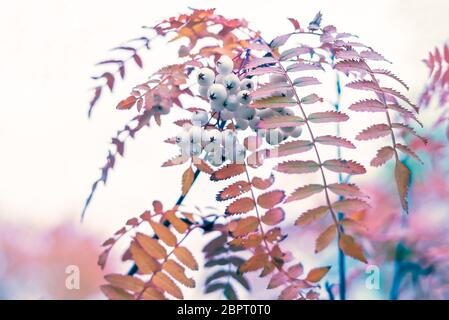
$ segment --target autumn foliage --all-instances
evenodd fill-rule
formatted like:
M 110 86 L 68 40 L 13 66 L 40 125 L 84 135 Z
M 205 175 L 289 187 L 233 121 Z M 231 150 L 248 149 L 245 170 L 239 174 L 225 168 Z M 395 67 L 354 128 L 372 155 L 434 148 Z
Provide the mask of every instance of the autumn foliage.
M 107 283 L 100 288 L 109 299 L 180 299 L 184 297 L 182 287 L 193 288 L 198 282 L 199 270 L 207 270 L 204 293 L 221 291 L 227 299 L 238 299 L 238 287 L 251 291 L 251 273 L 256 273 L 270 290 L 276 290 L 280 299 L 318 299 L 321 283 L 331 266 L 305 266 L 283 245 L 292 226 L 302 231 L 318 225 L 318 234 L 310 244 L 317 254 L 333 244 L 346 256 L 366 264 L 370 259 L 362 243 L 371 240 L 359 216 L 371 208 L 366 191 L 349 179 L 391 162 L 387 170 L 402 208 L 395 208 L 394 214 L 398 216 L 411 210 L 408 200 L 412 172 L 409 163 L 403 158 L 421 160 L 414 149 L 417 141 L 425 146 L 427 139 L 416 134 L 415 127 L 423 126 L 418 118 L 418 108 L 405 93 L 409 86 L 388 69 L 391 62 L 350 33 L 340 32 L 333 26 L 323 26 L 320 13 L 306 26 L 291 17 L 292 31 L 269 40 L 243 20 L 226 18 L 211 10 L 194 10 L 188 13 L 166 19 L 150 28 L 156 38 L 163 38 L 172 43 L 179 43 L 177 64 L 166 66 L 150 75 L 148 81 L 137 85 L 117 105 L 118 110 L 134 110 L 135 116 L 115 136 L 100 178 L 94 183 L 83 212 L 83 216 L 98 186 L 106 181 L 118 158 L 123 156 L 126 141 L 151 124 L 163 125 L 164 115 L 172 112 L 207 113 L 208 121 L 200 125 L 202 131 L 232 132 L 237 143 L 242 146 L 243 162 L 227 157 L 221 166 L 211 162 L 206 152 L 200 151 L 193 154 L 172 154 L 162 166 L 180 166 L 180 187 L 178 203 L 163 205 L 158 201 L 153 201 L 153 207 L 129 221 L 103 244 L 104 250 L 99 259 L 99 265 L 104 268 L 109 253 L 119 239 L 131 239 L 122 259 L 135 264 L 128 274 L 111 274 L 104 276 Z M 207 95 L 199 94 L 194 79 L 202 68 L 213 68 L 222 55 L 231 58 L 233 63 L 232 73 L 241 80 L 250 79 L 253 84 L 248 108 L 258 117 L 257 122 L 237 122 L 230 112 L 211 110 Z M 140 51 L 151 48 L 152 40 L 144 36 L 116 49 L 128 51 L 130 56 L 128 60 L 105 60 L 99 63 L 116 68 L 99 76 L 89 110 L 90 114 L 106 88 L 113 90 L 119 79 L 124 77 L 128 61 L 143 67 Z M 210 202 L 226 203 L 224 212 L 203 213 L 190 211 L 181 205 L 186 194 L 191 191 L 199 174 L 208 175 L 212 184 L 223 183 L 223 190 L 210 195 Z M 447 66 L 449 53 L 446 46 L 441 54 L 437 49 L 427 60 L 433 78 L 421 100 L 426 101 L 439 89 L 441 101 L 447 102 Z M 322 89 L 325 82 L 338 76 L 338 90 L 347 92 L 355 99 L 348 105 L 332 105 Z M 370 164 L 340 156 L 344 150 L 355 150 L 359 144 L 368 144 L 379 139 L 384 143 L 381 148 L 372 152 Z M 337 129 L 341 125 L 350 126 L 368 113 L 382 114 L 383 122 L 373 123 L 352 136 L 342 136 Z M 205 266 L 199 265 L 196 257 L 201 254 L 186 247 L 184 241 L 197 232 L 202 234 Z M 191 119 L 179 118 L 174 122 L 179 128 L 196 126 Z M 292 191 L 275 182 L 280 177 L 290 179 L 295 185 Z M 274 143 L 263 135 L 274 132 L 283 134 L 281 141 Z M 303 175 L 314 174 L 314 183 L 301 183 Z M 320 205 L 309 208 L 305 200 L 314 197 Z M 177 137 L 168 137 L 166 143 L 179 144 Z M 298 127 L 299 137 L 287 133 Z M 296 209 L 287 214 L 286 204 Z M 268 166 L 270 174 L 260 174 Z M 335 152 L 335 157 L 328 157 L 329 150 Z M 251 128 L 242 129 L 241 123 Z

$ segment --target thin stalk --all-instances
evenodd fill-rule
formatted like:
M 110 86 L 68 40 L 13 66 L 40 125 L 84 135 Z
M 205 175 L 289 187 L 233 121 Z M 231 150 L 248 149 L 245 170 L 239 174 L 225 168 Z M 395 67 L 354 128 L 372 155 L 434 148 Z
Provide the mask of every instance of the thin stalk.
M 340 300 L 346 300 L 346 267 L 345 254 L 337 244 L 338 255 L 339 277 L 339 290 Z M 337 72 L 336 77 L 336 87 L 337 99 L 335 105 L 334 104 L 335 111 L 340 112 L 341 90 L 341 83 L 339 74 Z M 339 137 L 341 136 L 340 129 L 340 123 L 336 123 L 336 136 Z M 338 212 L 338 218 L 339 222 L 344 219 L 344 212 Z M 341 147 L 337 145 L 337 158 L 340 159 L 341 157 Z M 338 179 L 339 183 L 343 183 L 343 177 L 342 173 L 338 173 Z M 340 201 L 344 199 L 344 197 L 340 195 L 339 199 Z M 340 230 L 344 232 L 343 228 L 340 223 Z M 332 56 L 332 62 L 334 62 L 334 56 Z M 340 233 L 339 236 L 340 239 Z

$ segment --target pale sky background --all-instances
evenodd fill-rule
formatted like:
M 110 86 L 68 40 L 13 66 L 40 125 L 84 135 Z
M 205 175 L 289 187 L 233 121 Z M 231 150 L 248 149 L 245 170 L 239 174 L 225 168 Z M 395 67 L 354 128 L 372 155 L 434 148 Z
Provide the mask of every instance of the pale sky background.
M 89 78 L 97 71 L 93 65 L 102 59 L 110 57 L 109 49 L 127 40 L 144 34 L 141 25 L 151 25 L 163 18 L 185 12 L 188 7 L 200 7 L 205 3 L 210 7 L 216 7 L 219 13 L 231 17 L 245 17 L 253 28 L 261 30 L 267 39 L 290 30 L 291 26 L 286 17 L 295 17 L 305 26 L 320 9 L 324 16 L 324 24 L 335 24 L 340 30 L 354 33 L 394 63 L 392 69 L 411 85 L 411 97 L 416 98 L 426 78 L 426 70 L 421 61 L 430 49 L 445 42 L 449 34 L 448 22 L 449 4 L 448 0 L 410 1 L 388 0 L 364 1 L 351 0 L 277 1 L 136 1 L 64 1 L 60 0 L 28 1 L 19 0 L 0 3 L 0 30 L 2 46 L 0 59 L 0 223 L 7 221 L 20 224 L 31 224 L 37 228 L 45 228 L 66 220 L 78 222 L 81 209 L 92 183 L 99 175 L 98 168 L 103 165 L 109 145 L 109 139 L 130 117 L 132 113 L 115 111 L 115 104 L 127 94 L 134 84 L 145 81 L 146 77 L 161 65 L 172 62 L 175 55 L 160 49 L 143 55 L 145 71 L 140 73 L 134 66 L 129 67 L 126 81 L 117 83 L 115 95 L 104 94 L 90 120 L 86 117 L 92 83 Z M 142 130 L 136 139 L 127 145 L 126 159 L 119 159 L 106 188 L 100 187 L 87 214 L 85 225 L 79 226 L 106 236 L 117 229 L 127 218 L 138 215 L 157 198 L 170 205 L 176 200 L 180 186 L 179 168 L 162 169 L 159 165 L 177 151 L 159 141 L 171 136 L 167 129 Z M 203 192 L 207 182 L 204 178 L 187 200 L 187 204 L 213 205 L 213 198 L 206 198 Z

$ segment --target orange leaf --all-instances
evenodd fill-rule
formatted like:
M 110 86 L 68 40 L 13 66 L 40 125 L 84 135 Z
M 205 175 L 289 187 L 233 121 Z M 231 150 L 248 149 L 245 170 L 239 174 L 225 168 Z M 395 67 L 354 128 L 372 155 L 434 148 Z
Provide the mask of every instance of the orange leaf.
M 283 209 L 279 207 L 274 208 L 270 209 L 261 217 L 262 222 L 267 225 L 275 225 L 283 221 L 285 216 L 285 213 Z
M 225 180 L 235 176 L 237 176 L 245 172 L 245 165 L 243 164 L 229 164 L 225 166 L 212 173 L 211 177 L 209 178 L 213 181 L 216 181 Z
M 244 218 L 236 221 L 231 221 L 229 225 L 229 230 L 233 235 L 235 237 L 239 237 L 255 231 L 259 226 L 259 220 L 255 217 L 251 216 L 251 217 Z
M 146 235 L 141 233 L 137 233 L 136 236 L 136 240 L 145 251 L 145 252 L 151 256 L 156 259 L 164 259 L 167 255 L 167 253 L 165 249 L 162 245 L 160 245 L 158 241 Z
M 358 199 L 343 199 L 345 200 L 340 200 L 333 203 L 332 206 L 335 211 L 342 212 L 349 214 L 354 213 L 352 212 L 362 211 L 367 209 L 370 208 L 369 204 L 366 202 L 362 200 Z
M 263 179 L 258 177 L 253 177 L 251 184 L 256 188 L 262 190 L 264 190 L 270 187 L 274 182 L 274 176 L 272 173 L 267 179 Z
M 173 247 L 177 245 L 177 239 L 175 235 L 171 232 L 169 228 L 168 228 L 162 224 L 154 221 L 150 221 L 149 223 L 158 237 L 166 244 Z
M 125 99 L 119 102 L 119 103 L 116 108 L 121 110 L 125 109 L 129 109 L 134 105 L 137 100 L 137 98 L 133 96 L 130 96 Z
M 106 281 L 107 281 L 112 285 L 115 287 L 127 290 L 134 292 L 139 292 L 143 289 L 145 285 L 143 281 L 135 277 L 126 275 L 116 274 L 109 274 L 104 277 Z
M 304 213 L 295 221 L 295 225 L 300 226 L 304 226 L 316 221 L 324 217 L 327 213 L 329 209 L 329 208 L 325 206 L 322 206 L 309 210 Z
M 170 210 L 165 213 L 164 216 L 171 224 L 175 229 L 177 231 L 181 234 L 183 234 L 187 231 L 189 227 L 187 223 L 186 223 L 176 216 L 176 210 L 174 209 L 172 210 Z
M 318 253 L 325 249 L 336 237 L 337 235 L 337 230 L 335 224 L 332 224 L 321 233 L 316 240 L 315 247 L 315 253 Z
M 189 278 L 185 275 L 185 268 L 175 261 L 170 259 L 163 264 L 163 270 L 167 272 L 169 274 L 176 280 L 187 287 L 192 288 L 196 287 L 195 286 L 195 282 L 193 279 Z
M 410 181 L 410 170 L 401 162 L 397 161 L 396 163 L 395 170 L 395 177 L 397 188 L 400 198 L 401 204 L 403 209 L 408 213 L 408 200 L 407 202 L 408 189 Z
M 152 278 L 152 281 L 155 286 L 166 292 L 174 297 L 179 299 L 183 299 L 183 295 L 181 290 L 180 289 L 174 282 L 171 278 L 164 273 L 160 271 Z
M 321 192 L 324 188 L 322 185 L 318 184 L 310 184 L 296 189 L 285 201 L 285 203 L 304 199 Z
M 196 157 L 194 157 L 194 161 L 193 162 L 196 168 L 205 173 L 209 174 L 209 175 L 213 173 L 214 171 L 203 159 Z
M 268 258 L 267 254 L 263 253 L 259 253 L 254 255 L 241 265 L 238 270 L 239 273 L 242 274 L 246 272 L 255 271 L 264 267 L 268 262 Z
M 261 195 L 257 198 L 257 202 L 259 206 L 266 209 L 270 209 L 274 207 L 276 205 L 282 202 L 285 197 L 285 192 L 280 190 L 275 190 L 263 194 Z
M 226 208 L 225 214 L 229 215 L 246 213 L 252 210 L 255 206 L 254 202 L 252 198 L 244 197 L 246 198 L 241 198 L 237 200 L 236 200 L 232 203 Z
M 111 285 L 104 285 L 100 286 L 100 288 L 103 293 L 108 298 L 112 300 L 134 300 L 134 296 L 124 290 L 119 288 L 117 288 Z
M 145 252 L 136 242 L 132 242 L 130 246 L 130 250 L 132 257 L 139 269 L 139 271 L 143 274 L 148 274 L 153 273 L 158 270 L 159 270 L 160 266 L 158 262 L 152 257 Z
M 367 261 L 364 255 L 362 247 L 356 242 L 355 242 L 354 238 L 348 235 L 342 233 L 341 235 L 340 233 L 339 246 L 340 248 L 345 254 L 346 255 L 354 258 L 365 263 L 367 263 Z
M 182 180 L 182 195 L 185 196 L 188 192 L 193 183 L 194 179 L 194 173 L 191 167 L 190 167 L 183 173 Z
M 239 196 L 244 193 L 248 192 L 250 190 L 251 186 L 248 182 L 244 181 L 238 181 L 230 185 L 218 193 L 216 197 L 217 201 L 222 201 L 234 198 Z
M 142 297 L 145 300 L 166 300 L 166 298 L 163 294 L 163 293 L 153 288 L 149 287 L 143 292 Z
M 177 247 L 173 252 L 175 256 L 179 261 L 192 270 L 198 270 L 198 265 L 195 259 L 190 250 L 184 247 Z
M 327 274 L 331 267 L 329 266 L 325 267 L 316 268 L 311 270 L 310 270 L 306 277 L 306 280 L 313 283 L 318 282 Z

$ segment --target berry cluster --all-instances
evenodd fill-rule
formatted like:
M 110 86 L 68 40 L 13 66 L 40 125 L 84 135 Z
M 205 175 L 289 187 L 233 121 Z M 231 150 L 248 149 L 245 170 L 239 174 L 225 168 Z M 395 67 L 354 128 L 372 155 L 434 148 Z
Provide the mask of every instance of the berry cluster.
M 199 95 L 209 101 L 212 113 L 216 113 L 221 121 L 232 121 L 236 130 L 243 131 L 249 128 L 271 145 L 276 145 L 290 137 L 296 138 L 301 135 L 301 127 L 287 127 L 279 129 L 264 130 L 258 128 L 258 124 L 262 120 L 281 115 L 294 115 L 293 111 L 287 108 L 276 108 L 256 109 L 250 107 L 251 99 L 251 93 L 255 87 L 253 80 L 248 78 L 241 79 L 233 72 L 234 66 L 232 59 L 227 56 L 221 56 L 216 65 L 216 72 L 209 68 L 202 68 L 198 71 L 196 80 L 199 86 Z M 227 129 L 221 132 L 219 130 L 206 128 L 209 116 L 207 111 L 198 110 L 193 112 L 191 120 L 192 124 L 184 127 L 183 131 L 176 136 L 176 143 L 181 149 L 183 155 L 192 156 L 199 156 L 204 149 L 207 153 L 206 159 L 214 166 L 218 166 L 227 160 L 234 161 L 243 160 L 245 155 L 245 148 L 237 141 L 236 131 Z M 277 83 L 285 81 L 284 77 L 275 75 L 270 78 L 270 83 Z M 278 95 L 287 96 L 289 91 Z
M 185 125 L 182 132 L 179 133 L 176 137 L 176 143 L 181 149 L 182 155 L 193 156 L 199 156 L 204 150 L 207 154 L 205 159 L 214 166 L 219 166 L 228 160 L 232 162 L 244 162 L 246 148 L 238 142 L 235 131 L 227 129 L 222 131 L 214 128 L 210 129 L 207 129 L 199 125 L 201 122 L 193 122 L 193 125 Z M 198 117 L 202 117 L 208 114 L 204 111 L 198 111 L 194 114 Z

